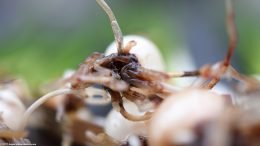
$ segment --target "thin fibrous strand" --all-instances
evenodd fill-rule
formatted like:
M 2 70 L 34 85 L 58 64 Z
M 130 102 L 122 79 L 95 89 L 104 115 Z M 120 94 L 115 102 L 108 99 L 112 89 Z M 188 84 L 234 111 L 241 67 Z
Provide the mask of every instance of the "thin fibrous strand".
M 239 73 L 232 67 L 230 67 L 230 71 L 233 78 L 237 80 L 246 84 L 249 88 L 258 89 L 260 88 L 260 82 L 256 80 L 246 76 Z
M 180 90 L 179 88 L 165 82 L 160 82 L 160 86 L 163 88 L 163 92 L 166 93 L 173 93 Z
M 212 65 L 209 71 L 211 79 L 207 85 L 203 86 L 204 88 L 211 89 L 220 81 L 223 75 L 225 75 L 230 66 L 231 65 L 226 66 L 223 64 L 221 64 L 218 69 L 217 71 L 212 70 Z
M 122 116 L 131 121 L 136 121 L 134 122 L 143 121 L 149 120 L 152 116 L 152 112 L 147 112 L 143 115 L 139 116 L 140 115 L 136 116 L 138 115 L 133 115 L 127 112 L 124 107 L 123 105 L 123 101 L 121 101 L 123 100 L 119 101 L 120 112 L 122 115 Z
M 206 86 L 205 88 L 208 89 L 212 89 L 220 80 L 220 78 L 213 78 Z
M 123 44 L 123 38 L 121 30 L 113 12 L 106 2 L 103 0 L 96 0 L 96 1 L 100 6 L 106 13 L 108 16 L 110 20 L 111 24 L 115 39 L 117 46 L 118 52 L 119 54 L 123 53 L 123 48 L 122 50 Z
M 177 77 L 188 77 L 199 76 L 200 75 L 200 71 L 186 71 L 182 72 L 172 72 L 168 73 L 169 76 L 174 78 Z
M 241 82 L 243 82 L 249 86 L 252 87 L 256 88 L 260 86 L 260 83 L 255 80 L 245 76 L 239 73 L 231 66 L 229 66 L 228 69 L 229 72 L 227 73 L 230 73 L 232 78 L 237 80 Z M 220 79 L 221 78 L 214 77 L 216 78 L 214 78 L 210 81 L 206 87 L 206 88 L 210 89 L 214 87 Z
M 115 79 L 112 77 L 106 77 L 94 76 L 88 75 L 90 76 L 86 76 L 80 77 L 80 80 L 88 83 L 89 84 L 94 84 L 92 83 L 99 84 L 100 84 L 108 87 L 114 90 L 120 91 L 124 91 L 127 90 L 128 86 L 128 84 L 124 81 Z
M 229 39 L 228 51 L 226 55 L 224 60 L 224 64 L 225 66 L 229 66 L 231 58 L 234 52 L 235 46 L 236 48 L 237 38 L 237 32 L 234 18 L 235 18 L 234 8 L 232 7 L 234 7 L 233 0 L 226 0 L 226 11 L 227 15 L 226 19 L 227 27 L 227 31 Z
M 194 82 L 190 84 L 192 85 L 188 86 L 193 88 L 196 87 L 194 88 L 200 87 L 204 87 L 207 82 L 208 81 L 204 78 L 197 78 L 197 79 L 193 81 Z
M 23 119 L 22 117 L 20 125 L 18 128 L 18 130 L 23 130 L 25 128 L 29 118 L 34 111 L 44 103 L 51 98 L 57 96 L 67 94 L 75 94 L 75 91 L 74 91 L 70 89 L 59 89 L 61 90 L 57 90 L 49 93 L 41 97 L 37 100 L 27 109 L 23 115 Z
M 151 118 L 152 114 L 151 112 L 147 112 L 143 115 L 140 116 L 134 115 L 131 114 L 126 111 L 123 105 L 123 102 L 121 94 L 118 92 L 116 92 L 110 89 L 107 89 L 107 90 L 111 96 L 112 100 L 112 105 L 115 110 L 120 112 L 122 116 L 131 121 L 142 121 L 149 120 Z
M 250 84 L 255 84 L 260 82 L 257 82 L 257 81 L 243 75 L 242 75 L 232 67 L 230 67 L 230 70 L 233 78 L 239 81 L 244 82 Z

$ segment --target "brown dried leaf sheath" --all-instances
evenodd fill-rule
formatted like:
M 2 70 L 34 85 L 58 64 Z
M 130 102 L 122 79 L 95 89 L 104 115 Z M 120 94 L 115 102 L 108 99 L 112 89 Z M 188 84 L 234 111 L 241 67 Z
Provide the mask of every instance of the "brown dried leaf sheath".
M 121 109 L 119 110 L 127 119 L 135 121 L 147 120 L 150 116 L 150 112 L 141 117 L 137 117 L 126 112 L 123 106 L 122 95 L 131 101 L 135 102 L 150 99 L 150 97 L 153 97 L 151 101 L 161 101 L 161 97 L 157 95 L 159 94 L 161 95 L 171 93 L 164 85 L 163 82 L 171 78 L 169 74 L 148 69 L 142 67 L 135 55 L 127 52 L 120 54 L 116 53 L 106 56 L 100 53 L 94 53 L 89 57 L 80 65 L 78 69 L 70 79 L 72 89 L 76 90 L 80 90 L 96 84 L 102 85 L 108 92 L 111 96 L 112 100 Z M 132 91 L 131 88 L 137 88 L 136 91 Z M 130 50 L 128 44 L 127 48 L 128 52 Z M 158 98 L 158 100 L 154 100 L 154 98 Z M 132 41 L 129 43 L 133 43 Z M 137 90 L 141 92 L 137 92 Z
M 1 122 L 0 123 L 0 145 L 3 144 L 30 144 L 30 141 L 28 139 L 24 139 L 24 138 L 27 134 L 26 132 L 22 131 L 14 131 L 9 129 L 6 125 Z

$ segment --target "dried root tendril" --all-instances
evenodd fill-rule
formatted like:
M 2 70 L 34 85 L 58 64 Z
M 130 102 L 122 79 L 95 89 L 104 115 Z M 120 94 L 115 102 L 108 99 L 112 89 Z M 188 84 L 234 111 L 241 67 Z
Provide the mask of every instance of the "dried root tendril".
M 221 69 L 220 67 L 221 73 L 213 78 L 212 79 L 208 84 L 206 87 L 206 88 L 210 89 L 214 87 L 220 80 L 222 75 L 226 73 L 227 70 L 230 65 L 231 58 L 234 53 L 235 47 L 236 49 L 237 37 L 237 32 L 234 17 L 235 17 L 234 10 L 233 6 L 234 8 L 233 0 L 226 0 L 226 15 L 227 31 L 229 39 L 228 51 L 222 63 L 221 64 Z
M 122 116 L 131 121 L 136 121 L 134 122 L 143 121 L 149 120 L 152 116 L 153 113 L 151 112 L 147 112 L 143 115 L 139 116 L 130 114 L 130 113 L 126 111 L 123 105 L 123 102 L 120 102 L 118 103 L 120 108 L 120 112 L 122 115 Z
M 214 65 L 205 65 L 198 70 L 199 71 L 189 72 L 171 73 L 169 74 L 173 77 L 179 77 L 198 76 L 202 76 L 202 77 L 210 79 L 210 81 L 209 82 L 205 81 L 203 83 L 201 86 L 203 88 L 212 89 L 221 79 L 223 75 L 225 75 L 230 66 L 230 61 L 235 49 L 237 41 L 237 32 L 234 17 L 235 17 L 234 12 L 233 0 L 226 0 L 226 15 L 227 31 L 229 39 L 228 51 L 223 61 L 219 62 Z M 194 85 L 195 84 L 191 85 L 194 86 Z M 217 65 L 217 69 L 216 67 Z
M 200 72 L 198 71 L 185 71 L 183 72 L 172 72 L 168 73 L 169 76 L 173 78 L 180 77 L 190 77 L 199 76 L 200 74 Z
M 228 51 L 224 60 L 224 65 L 227 66 L 230 64 L 230 61 L 233 54 L 234 50 L 236 46 L 237 38 L 237 33 L 234 17 L 235 17 L 233 0 L 226 0 L 226 10 L 227 16 L 226 20 L 227 26 L 227 31 L 229 39 L 229 42 Z
M 108 89 L 108 91 L 110 94 L 112 98 L 112 104 L 114 108 L 115 109 L 121 113 L 122 115 L 122 116 L 131 121 L 142 121 L 149 120 L 151 118 L 152 114 L 151 112 L 147 112 L 143 115 L 140 116 L 134 115 L 131 114 L 126 111 L 123 105 L 123 102 L 122 97 L 119 92 L 111 91 L 113 90 Z
M 231 75 L 234 79 L 235 79 L 241 82 L 245 85 L 245 90 L 248 91 L 260 90 L 260 82 L 256 80 L 246 76 L 239 73 L 232 67 L 231 66 L 229 70 Z
M 80 81 L 81 80 L 85 82 L 88 82 L 90 84 L 100 84 L 108 87 L 112 89 L 112 90 L 123 91 L 127 89 L 128 88 L 128 84 L 125 82 L 121 80 L 116 79 L 112 77 L 105 77 L 93 76 L 89 75 L 91 76 L 84 76 L 80 77 Z

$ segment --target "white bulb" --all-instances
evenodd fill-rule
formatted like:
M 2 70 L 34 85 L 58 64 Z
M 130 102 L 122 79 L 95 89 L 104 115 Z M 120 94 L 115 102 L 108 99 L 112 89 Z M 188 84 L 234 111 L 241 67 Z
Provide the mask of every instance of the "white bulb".
M 225 105 L 225 101 L 223 97 L 219 95 L 213 93 L 206 90 L 198 89 L 187 89 L 179 93 L 175 94 L 168 98 L 163 101 L 163 102 L 156 111 L 151 120 L 149 127 L 149 143 L 153 146 L 168 146 L 169 143 L 183 145 L 193 143 L 196 137 L 196 133 L 192 130 L 199 124 L 206 121 L 210 121 L 219 116 L 223 112 Z
M 127 140 L 130 136 L 137 135 L 147 136 L 147 123 L 145 122 L 136 122 L 130 121 L 123 117 L 119 112 L 114 109 L 112 109 L 107 117 L 105 124 L 105 130 L 106 134 L 119 141 L 123 141 Z M 137 115 L 144 114 L 139 112 L 137 106 L 133 103 L 128 101 L 124 101 L 124 106 L 128 112 L 129 111 L 132 115 L 133 114 Z
M 13 92 L 7 89 L 1 89 L 0 92 L 0 117 L 3 123 L 4 123 L 11 129 L 15 130 L 19 125 L 22 118 L 23 114 L 25 111 L 25 107 L 17 95 Z

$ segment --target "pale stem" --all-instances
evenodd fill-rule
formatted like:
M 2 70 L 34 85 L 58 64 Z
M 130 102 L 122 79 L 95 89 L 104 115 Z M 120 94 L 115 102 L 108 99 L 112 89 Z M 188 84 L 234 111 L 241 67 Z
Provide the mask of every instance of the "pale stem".
M 122 32 L 117 21 L 113 12 L 106 2 L 103 0 L 96 0 L 96 1 L 104 11 L 105 11 L 109 18 L 111 23 L 111 25 L 114 35 L 117 46 L 118 51 L 119 55 L 121 53 L 123 53 L 123 48 L 122 50 L 123 44 L 123 39 Z
M 23 130 L 25 128 L 29 118 L 34 111 L 38 108 L 44 103 L 51 98 L 57 96 L 67 94 L 72 94 L 76 92 L 70 89 L 59 89 L 61 90 L 57 90 L 49 93 L 41 97 L 37 100 L 27 109 L 23 115 L 22 119 L 21 120 L 20 126 L 18 128 L 19 130 Z
M 236 47 L 237 39 L 237 32 L 235 22 L 235 17 L 233 0 L 226 0 L 226 15 L 227 31 L 229 39 L 228 50 L 228 51 L 226 55 L 224 60 L 224 64 L 225 66 L 229 66 L 231 58 L 233 54 Z
M 168 74 L 169 76 L 174 78 L 181 77 L 190 77 L 199 76 L 200 75 L 200 71 L 183 71 L 179 72 L 169 72 Z

